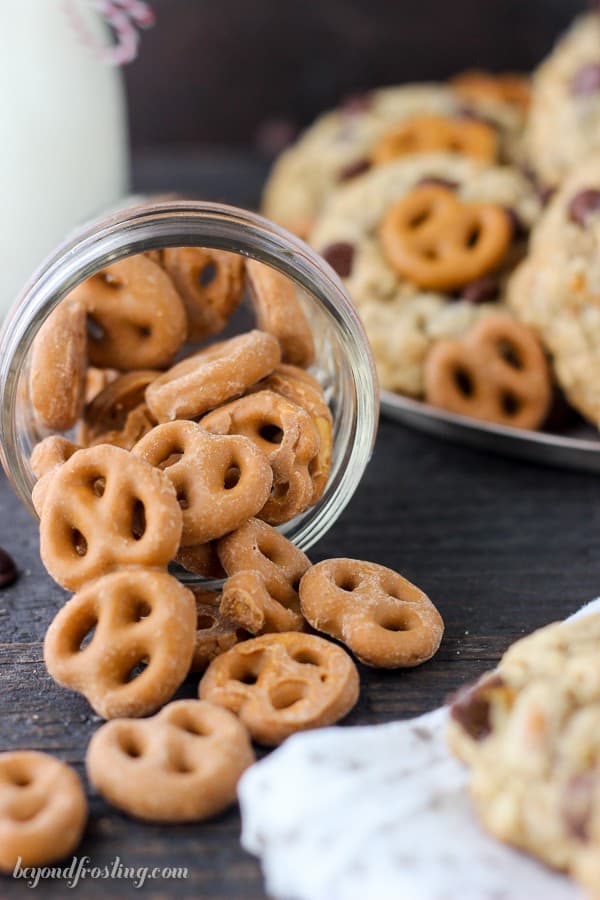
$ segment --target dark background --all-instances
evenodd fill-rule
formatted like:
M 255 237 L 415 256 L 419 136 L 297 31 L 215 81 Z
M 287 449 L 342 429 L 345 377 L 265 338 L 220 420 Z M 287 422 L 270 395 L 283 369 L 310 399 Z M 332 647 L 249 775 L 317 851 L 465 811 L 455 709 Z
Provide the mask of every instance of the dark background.
M 203 143 L 257 147 L 268 155 L 296 128 L 309 123 L 321 110 L 335 105 L 342 96 L 373 86 L 404 81 L 443 78 L 469 66 L 529 71 L 550 49 L 556 36 L 586 4 L 586 0 L 149 0 L 158 17 L 156 26 L 143 34 L 139 57 L 126 71 L 134 150 L 159 145 Z

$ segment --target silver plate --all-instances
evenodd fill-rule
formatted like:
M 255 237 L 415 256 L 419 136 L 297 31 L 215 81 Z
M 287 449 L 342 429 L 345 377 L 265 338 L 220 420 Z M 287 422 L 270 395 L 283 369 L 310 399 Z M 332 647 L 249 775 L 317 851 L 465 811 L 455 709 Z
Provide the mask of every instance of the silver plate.
M 574 426 L 563 433 L 537 432 L 477 421 L 463 416 L 440 410 L 418 401 L 386 391 L 381 391 L 381 412 L 386 416 L 418 430 L 455 442 L 544 464 L 575 469 L 600 472 L 600 434 L 590 426 L 583 424 Z

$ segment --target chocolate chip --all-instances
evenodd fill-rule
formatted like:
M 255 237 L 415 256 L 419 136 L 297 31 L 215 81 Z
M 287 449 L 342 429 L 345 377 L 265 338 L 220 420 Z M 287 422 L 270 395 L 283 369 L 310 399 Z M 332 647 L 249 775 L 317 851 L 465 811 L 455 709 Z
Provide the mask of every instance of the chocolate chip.
M 463 107 L 458 109 L 456 114 L 458 117 L 481 123 L 487 125 L 497 131 L 497 125 L 494 121 L 469 107 Z
M 593 799 L 594 788 L 598 778 L 597 774 L 592 772 L 585 772 L 571 778 L 566 786 L 561 805 L 561 812 L 567 828 L 571 835 L 582 842 L 587 842 L 589 835 L 589 822 Z
M 600 90 L 600 63 L 589 63 L 580 68 L 573 77 L 571 83 L 571 91 L 576 96 L 585 96 L 596 93 Z
M 473 685 L 459 690 L 452 699 L 450 713 L 452 718 L 459 723 L 469 736 L 478 741 L 483 739 L 491 733 L 491 724 L 489 715 L 490 709 L 490 703 L 487 695 L 490 688 L 500 687 L 504 682 L 500 675 L 495 674 L 487 677 Z
M 581 226 L 585 226 L 589 215 L 600 212 L 600 190 L 591 188 L 580 191 L 572 198 L 569 204 L 568 210 L 571 221 Z
M 565 431 L 565 429 L 574 427 L 583 424 L 583 420 L 578 413 L 568 402 L 564 394 L 558 385 L 554 385 L 552 399 L 549 411 L 542 427 L 542 431 L 547 431 L 560 433 Z
M 366 172 L 371 168 L 371 161 L 365 158 L 350 164 L 341 170 L 339 174 L 339 181 L 346 181 Z
M 369 111 L 372 105 L 372 95 L 366 92 L 349 95 L 341 100 L 339 108 L 342 113 L 349 115 L 361 114 Z
M 548 185 L 540 185 L 537 190 L 538 196 L 542 206 L 546 207 L 556 192 L 556 188 L 552 186 Z
M 16 581 L 18 577 L 18 571 L 12 558 L 4 549 L 0 548 L 0 588 L 8 587 Z
M 443 187 L 449 190 L 456 190 L 459 186 L 458 182 L 435 176 L 426 176 L 417 181 L 417 186 L 438 186 Z
M 527 229 L 517 212 L 512 207 L 505 207 L 505 211 L 510 223 L 513 234 L 513 240 L 519 240 L 525 238 L 527 235 Z
M 355 249 L 353 245 L 347 242 L 337 242 L 326 247 L 322 252 L 323 257 L 342 278 L 350 277 L 352 270 Z
M 492 276 L 483 276 L 471 282 L 464 286 L 460 294 L 460 298 L 474 304 L 479 304 L 487 302 L 492 302 L 498 299 L 499 293 L 499 285 L 497 280 Z

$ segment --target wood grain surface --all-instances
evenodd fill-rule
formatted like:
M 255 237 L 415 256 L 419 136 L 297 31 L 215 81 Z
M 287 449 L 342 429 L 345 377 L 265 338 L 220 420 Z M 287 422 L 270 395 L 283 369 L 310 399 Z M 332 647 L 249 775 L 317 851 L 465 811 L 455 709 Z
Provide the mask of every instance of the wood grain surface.
M 362 689 L 359 704 L 345 722 L 349 725 L 385 722 L 431 710 L 461 684 L 491 667 L 511 641 L 535 628 L 568 613 L 600 592 L 600 480 L 594 475 L 543 468 L 447 444 L 384 420 L 381 424 L 375 454 L 357 494 L 337 524 L 310 554 L 314 561 L 333 556 L 352 556 L 376 561 L 399 570 L 428 593 L 445 617 L 446 631 L 440 651 L 430 663 L 410 671 L 385 673 L 361 669 Z M 17 584 L 0 592 L 0 750 L 27 748 L 48 751 L 75 766 L 82 775 L 86 745 L 99 722 L 83 698 L 57 687 L 46 673 L 42 658 L 43 633 L 66 596 L 45 573 L 38 558 L 37 527 L 14 497 L 5 479 L 0 479 L 0 544 L 13 555 L 22 573 Z M 156 898 L 187 897 L 251 900 L 264 897 L 259 866 L 239 846 L 239 816 L 234 810 L 207 824 L 168 828 L 136 824 L 91 794 L 91 817 L 80 851 L 99 867 L 119 857 L 125 866 L 188 866 L 189 878 L 184 882 L 148 881 L 141 891 L 124 882 L 86 881 L 70 892 L 58 881 L 37 887 L 38 896 L 59 899 L 72 894 L 86 898 L 142 896 Z M 184 188 L 175 161 L 138 168 L 137 187 Z M 210 191 L 205 190 L 211 166 L 198 160 L 196 187 L 214 197 L 231 194 L 226 177 L 213 177 Z M 0 880 L 0 898 L 32 896 L 25 884 L 6 877 Z M 244 200 L 256 200 L 259 181 L 246 184 Z M 196 679 L 188 680 L 178 696 L 195 697 Z

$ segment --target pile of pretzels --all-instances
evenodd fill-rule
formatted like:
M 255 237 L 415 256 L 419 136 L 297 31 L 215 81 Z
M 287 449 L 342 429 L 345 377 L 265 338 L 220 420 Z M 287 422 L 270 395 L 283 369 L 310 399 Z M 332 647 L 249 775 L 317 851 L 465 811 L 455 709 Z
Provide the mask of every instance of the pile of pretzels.
M 85 758 L 89 781 L 112 805 L 140 819 L 165 822 L 200 821 L 234 803 L 238 778 L 255 759 L 251 741 L 273 747 L 297 731 L 332 724 L 350 712 L 359 696 L 359 673 L 345 646 L 364 664 L 389 668 L 416 666 L 435 654 L 443 633 L 443 621 L 426 594 L 398 574 L 377 564 L 343 558 L 314 564 L 276 528 L 318 502 L 327 485 L 332 458 L 332 417 L 320 384 L 306 369 L 315 358 L 311 329 L 293 284 L 266 266 L 219 251 L 185 248 L 132 257 L 106 268 L 73 291 L 50 316 L 34 342 L 30 374 L 30 399 L 40 427 L 74 434 L 50 433 L 34 448 L 30 462 L 37 479 L 32 498 L 40 519 L 40 555 L 52 578 L 74 594 L 61 608 L 46 632 L 44 662 L 56 683 L 82 694 L 105 723 L 93 735 Z M 0 868 L 10 870 L 19 855 L 25 865 L 42 864 L 65 855 L 76 846 L 86 822 L 87 806 L 81 782 L 73 771 L 48 756 L 24 751 L 0 756 Z M 258 328 L 181 355 L 184 340 L 194 344 L 222 330 L 241 299 L 247 281 Z M 221 590 L 185 586 L 167 570 L 173 560 L 199 576 L 225 579 Z M 202 673 L 197 700 L 170 700 L 189 673 Z M 25 826 L 17 825 L 11 811 L 29 805 L 35 810 Z

